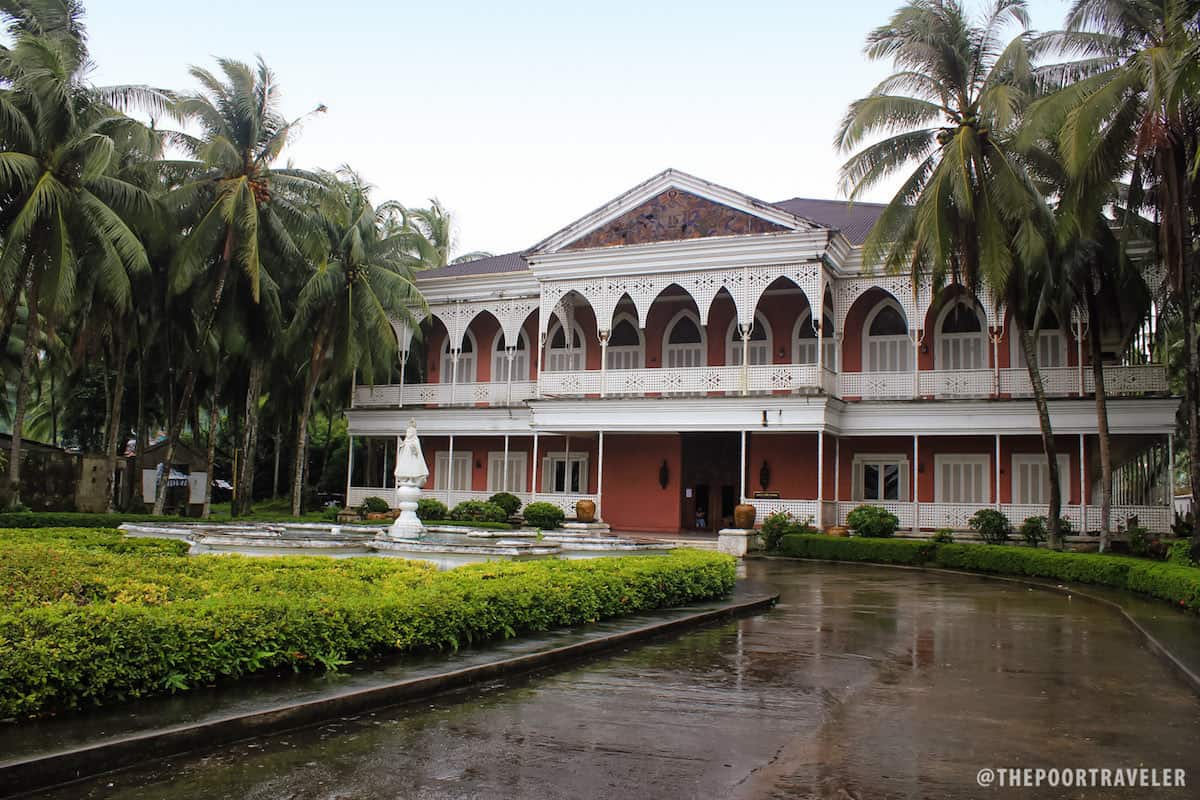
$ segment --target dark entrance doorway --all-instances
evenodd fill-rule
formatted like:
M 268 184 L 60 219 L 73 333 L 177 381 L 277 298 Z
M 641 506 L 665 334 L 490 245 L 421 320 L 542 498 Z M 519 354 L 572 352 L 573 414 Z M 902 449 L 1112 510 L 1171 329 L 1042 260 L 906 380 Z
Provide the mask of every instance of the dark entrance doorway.
M 681 527 L 685 530 L 704 533 L 715 533 L 722 528 L 731 526 L 734 507 L 739 501 L 740 437 L 735 433 L 682 434 L 681 462 Z

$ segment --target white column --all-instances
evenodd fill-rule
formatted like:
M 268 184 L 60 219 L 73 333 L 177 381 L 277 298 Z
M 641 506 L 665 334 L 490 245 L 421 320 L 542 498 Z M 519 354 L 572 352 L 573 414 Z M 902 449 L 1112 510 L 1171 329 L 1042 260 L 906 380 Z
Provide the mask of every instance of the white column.
M 402 439 L 404 438 L 400 435 L 396 435 L 396 440 L 395 453 L 393 467 L 393 485 L 392 490 L 398 504 L 399 499 L 395 494 L 398 485 L 395 481 L 394 470 L 399 461 Z M 386 473 L 386 461 L 385 464 L 385 469 L 384 481 L 385 485 L 388 477 Z
M 1084 375 L 1082 331 L 1082 321 L 1077 318 L 1075 328 L 1076 328 L 1077 354 L 1078 380 L 1078 394 L 1082 397 L 1084 393 L 1085 383 Z
M 1000 505 L 1000 465 L 1001 461 L 1000 448 L 1000 436 L 997 432 L 994 437 L 995 454 L 994 465 L 994 506 L 998 509 Z
M 350 491 L 352 484 L 352 478 L 354 459 L 353 460 L 354 448 L 354 435 L 348 435 L 348 465 L 346 485 L 346 492 L 345 499 L 346 507 L 349 507 Z
M 509 435 L 505 434 L 503 439 L 504 447 L 502 477 L 502 483 L 503 491 L 508 491 L 509 483 Z
M 1081 523 L 1079 534 L 1086 533 L 1087 525 L 1087 490 L 1086 473 L 1085 450 L 1085 437 L 1083 433 L 1079 433 L 1079 462 Z
M 407 350 L 400 350 L 400 367 L 399 390 L 399 400 L 398 405 L 403 408 L 404 402 L 404 396 L 403 398 L 405 384 L 404 380 L 404 376 L 408 352 Z
M 536 500 L 536 496 L 538 492 L 538 472 L 539 468 L 538 449 L 538 434 L 536 429 L 533 434 L 532 455 L 533 462 L 532 471 L 532 476 L 531 497 Z
M 817 334 L 818 345 L 817 360 L 817 375 L 818 385 L 823 385 L 823 368 L 824 364 L 823 347 L 824 327 L 822 318 L 810 309 L 810 319 L 814 321 Z
M 507 382 L 506 392 L 507 398 L 507 405 L 511 407 L 512 401 L 513 363 L 516 351 L 516 347 L 506 347 L 507 370 L 506 368 Z
M 746 469 L 747 447 L 747 431 L 741 430 L 740 483 L 740 502 L 745 502 L 747 498 L 746 491 Z
M 357 369 L 352 369 L 352 381 L 349 407 L 354 408 L 355 406 L 355 400 L 357 384 Z
M 817 499 L 818 505 L 817 509 L 816 522 L 818 530 L 823 530 L 823 521 L 824 515 L 823 503 L 824 493 L 823 489 L 824 467 L 824 432 L 822 427 L 818 432 L 818 482 Z
M 457 349 L 452 349 L 450 353 L 451 359 L 451 384 L 449 402 L 450 406 L 455 404 L 455 396 L 457 373 L 457 367 L 460 351 Z
M 601 331 L 598 333 L 601 349 L 601 360 L 600 395 L 602 398 L 606 396 L 607 388 L 607 351 L 609 336 L 609 331 Z
M 1172 433 L 1167 433 L 1168 467 L 1167 485 L 1168 491 L 1168 505 L 1173 511 L 1174 507 L 1174 494 L 1175 490 L 1174 479 L 1174 460 L 1173 437 Z
M 603 518 L 601 514 L 603 477 L 604 457 L 604 430 L 598 431 L 597 477 L 596 496 L 596 520 L 600 522 Z
M 751 322 L 741 326 L 742 346 L 742 356 L 741 373 L 742 395 L 747 395 L 749 392 L 749 364 L 748 362 L 750 338 L 753 325 L 753 316 Z
M 993 364 L 993 380 L 994 384 L 993 391 L 993 395 L 998 395 L 1000 391 L 999 358 L 999 343 L 1001 336 L 1001 332 L 997 332 L 990 335 L 992 344 Z
M 913 516 L 913 534 L 919 533 L 920 528 L 920 522 L 919 515 L 920 511 L 919 494 L 919 434 L 914 433 L 913 438 L 913 465 L 911 478 L 912 486 Z
M 839 434 L 835 440 L 835 496 L 834 500 L 835 516 L 834 524 L 841 524 L 840 513 L 840 436 Z
M 917 399 L 920 395 L 919 376 L 920 346 L 920 329 L 913 329 L 912 341 L 914 346 L 913 351 L 913 397 Z
M 449 507 L 451 504 L 451 492 L 454 481 L 454 437 L 452 433 L 449 436 L 449 444 L 448 461 L 446 473 L 447 482 L 446 491 L 446 502 Z
M 571 489 L 571 481 L 572 471 L 570 459 L 570 435 L 566 434 L 564 438 L 564 459 L 565 463 L 564 474 L 564 493 L 570 494 Z

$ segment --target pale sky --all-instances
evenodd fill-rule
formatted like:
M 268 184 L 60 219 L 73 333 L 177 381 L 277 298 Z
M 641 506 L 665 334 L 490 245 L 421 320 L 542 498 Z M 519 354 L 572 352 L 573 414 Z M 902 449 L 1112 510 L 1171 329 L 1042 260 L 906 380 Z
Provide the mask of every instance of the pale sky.
M 861 52 L 867 31 L 887 20 L 901 0 L 831 2 L 750 0 L 635 3 L 514 2 L 339 0 L 207 0 L 203 3 L 156 0 L 85 0 L 96 84 L 145 83 L 172 89 L 195 88 L 186 70 L 192 64 L 214 68 L 217 55 L 251 62 L 261 53 L 283 86 L 283 112 L 294 117 L 324 102 L 330 111 L 312 120 L 284 156 L 300 166 L 330 168 L 349 163 L 377 188 L 373 199 L 421 205 L 435 195 L 454 212 L 459 233 L 457 253 L 484 249 L 498 253 L 524 249 L 664 168 L 671 166 L 771 202 L 796 196 L 838 197 L 837 169 L 845 158 L 831 144 L 844 109 L 890 71 L 888 64 L 867 62 Z M 1060 26 L 1067 6 L 1065 0 L 1032 0 L 1033 26 L 1043 30 Z M 887 200 L 886 189 L 866 199 Z

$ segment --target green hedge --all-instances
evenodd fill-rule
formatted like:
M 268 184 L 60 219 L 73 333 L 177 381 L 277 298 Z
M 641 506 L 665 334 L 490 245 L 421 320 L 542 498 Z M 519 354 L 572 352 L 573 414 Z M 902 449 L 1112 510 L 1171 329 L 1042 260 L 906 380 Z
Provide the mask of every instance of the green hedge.
M 931 542 L 895 539 L 858 537 L 834 537 L 815 534 L 791 534 L 782 537 L 778 552 L 783 555 L 795 557 L 847 561 L 871 561 L 896 564 L 917 565 L 926 563 L 935 547 Z
M 716 553 L 680 550 L 665 556 L 485 563 L 440 573 L 424 562 L 379 558 L 181 556 L 175 543 L 137 540 L 136 553 L 121 551 L 116 532 L 46 531 L 43 539 L 25 531 L 0 531 L 0 717 L 38 715 L 185 689 L 268 669 L 334 669 L 354 658 L 458 647 L 470 642 L 583 623 L 727 594 L 734 586 L 734 560 Z
M 1200 611 L 1200 568 L 1129 557 L 1103 554 L 1062 552 L 1037 548 L 976 544 L 941 544 L 925 541 L 790 535 L 783 537 L 779 552 L 786 556 L 831 560 L 901 564 L 1041 578 L 1114 587 L 1152 596 L 1194 611 Z
M 115 528 L 126 522 L 198 522 L 198 519 L 173 516 L 156 516 L 132 514 L 116 514 L 73 512 L 9 512 L 0 514 L 0 529 L 27 528 Z

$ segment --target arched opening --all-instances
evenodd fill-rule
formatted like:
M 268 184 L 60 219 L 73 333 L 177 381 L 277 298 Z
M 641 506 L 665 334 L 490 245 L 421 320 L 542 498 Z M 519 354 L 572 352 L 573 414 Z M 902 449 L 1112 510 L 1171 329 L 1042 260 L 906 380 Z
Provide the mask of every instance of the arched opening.
M 1038 368 L 1055 368 L 1068 366 L 1067 355 L 1067 337 L 1055 315 L 1048 312 L 1043 319 L 1037 340 Z M 1014 326 L 1010 335 L 1011 363 L 1020 368 L 1027 368 L 1027 362 L 1020 342 L 1018 326 Z
M 984 319 L 975 304 L 965 299 L 960 298 L 947 304 L 940 314 L 935 328 L 937 338 L 935 354 L 935 368 L 941 370 L 966 370 L 987 368 L 986 327 Z
M 511 378 L 514 382 L 528 380 L 529 372 L 529 360 L 530 348 L 527 333 L 522 329 L 519 333 L 511 362 L 508 357 L 506 340 L 503 331 L 497 334 L 493 351 L 491 373 L 493 382 L 508 382 L 510 363 L 512 373 Z
M 571 336 L 568 340 L 563 324 L 556 320 L 549 331 L 547 339 L 547 369 L 552 372 L 561 371 L 579 371 L 584 368 L 586 351 L 585 346 L 585 340 L 580 325 L 576 321 L 572 326 Z
M 760 312 L 756 312 L 750 335 L 748 361 L 749 365 L 764 365 L 772 363 L 772 346 L 773 338 L 770 326 L 765 316 Z M 740 329 L 736 317 L 730 323 L 726 339 L 725 365 L 741 366 L 743 344 Z
M 616 316 L 609 336 L 606 359 L 606 368 L 616 370 L 625 370 L 642 369 L 645 361 L 645 342 L 636 320 L 631 314 L 621 313 Z
M 457 364 L 457 372 L 452 376 L 452 369 L 453 361 L 450 348 L 450 341 L 447 336 L 442 352 L 439 372 L 442 383 L 454 382 L 459 384 L 476 382 L 476 360 L 477 344 L 473 333 L 469 330 L 464 334 Z
M 697 315 L 688 309 L 677 313 L 668 324 L 664 338 L 664 366 L 671 368 L 698 367 L 706 365 L 706 341 L 704 332 Z
M 820 338 L 813 327 L 811 309 L 807 309 L 797 320 L 793 338 L 794 364 L 815 364 L 817 360 L 817 349 Z M 831 309 L 826 308 L 823 317 L 823 339 L 824 351 L 822 360 L 824 368 L 837 372 L 837 345 L 834 324 Z
M 865 334 L 863 344 L 863 372 L 897 372 L 908 371 L 912 367 L 911 357 L 912 343 L 908 335 L 908 325 L 902 309 L 894 299 L 889 298 L 879 302 L 867 317 L 864 326 Z

